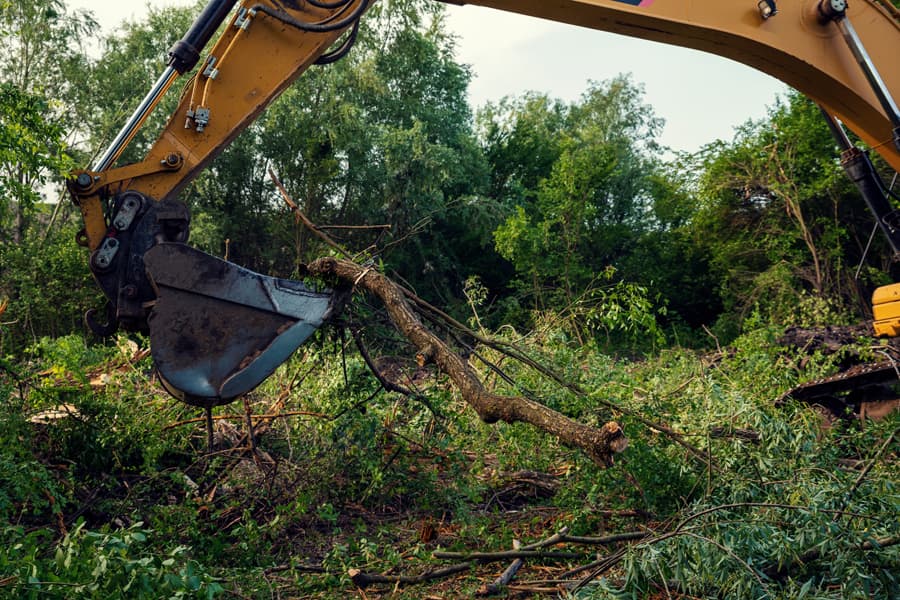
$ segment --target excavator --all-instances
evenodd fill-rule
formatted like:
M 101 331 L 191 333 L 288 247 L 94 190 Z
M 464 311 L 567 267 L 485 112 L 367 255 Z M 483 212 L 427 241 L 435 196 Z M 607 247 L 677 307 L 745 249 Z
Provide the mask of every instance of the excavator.
M 341 293 L 311 288 L 303 283 L 261 275 L 188 246 L 190 214 L 178 194 L 293 81 L 313 65 L 335 62 L 351 50 L 361 21 L 372 0 L 211 0 L 169 53 L 166 67 L 112 142 L 91 168 L 72 172 L 67 186 L 85 224 L 76 241 L 90 250 L 89 268 L 108 301 L 105 319 L 89 311 L 85 322 L 99 335 L 110 335 L 119 328 L 149 332 L 153 360 L 164 387 L 179 400 L 207 409 L 233 401 L 258 386 L 307 339 L 341 309 Z M 900 171 L 900 10 L 886 0 L 475 0 L 448 3 L 478 5 L 708 52 L 741 62 L 782 80 L 819 104 L 841 150 L 840 163 L 860 191 L 895 254 L 900 252 L 900 215 L 866 151 L 856 147 L 844 129 L 845 125 L 893 170 Z M 179 104 L 142 161 L 119 166 L 120 155 L 175 81 L 194 72 L 185 84 Z M 879 288 L 873 296 L 876 335 L 900 335 L 900 283 Z

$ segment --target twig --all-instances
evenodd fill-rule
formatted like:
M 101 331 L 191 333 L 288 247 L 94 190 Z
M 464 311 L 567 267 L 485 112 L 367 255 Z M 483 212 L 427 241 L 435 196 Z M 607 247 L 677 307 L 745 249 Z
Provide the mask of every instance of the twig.
M 601 574 L 610 569 L 621 561 L 626 554 L 626 549 L 620 549 L 609 556 L 571 570 L 560 575 L 559 579 L 567 579 L 584 571 L 593 569 L 591 573 L 586 577 L 580 580 L 572 587 L 572 591 L 577 591 Z
M 245 422 L 247 429 L 246 434 L 248 438 L 248 443 L 250 451 L 255 454 L 257 449 L 253 423 L 253 415 L 251 406 L 248 398 L 244 395 L 243 401 L 245 412 Z
M 362 335 L 358 328 L 352 326 L 350 329 L 358 350 L 361 356 L 372 374 L 378 381 L 382 388 L 389 392 L 394 392 L 409 397 L 422 404 L 430 411 L 435 418 L 441 418 L 440 414 L 425 396 L 411 389 L 388 380 L 375 364 L 362 338 Z
M 254 415 L 253 418 L 258 423 L 267 420 L 297 416 L 310 416 L 325 419 L 330 419 L 330 415 L 308 411 L 288 411 L 280 413 L 272 414 Z M 190 424 L 206 421 L 206 416 L 179 421 L 163 427 L 163 431 Z M 225 415 L 220 415 L 212 416 L 212 420 L 244 420 L 246 415 L 229 414 Z
M 645 539 L 649 534 L 645 532 L 627 532 L 608 536 L 596 537 L 568 535 L 567 528 L 563 528 L 562 530 L 540 541 L 527 545 L 521 547 L 521 551 L 526 551 L 535 550 L 562 543 L 568 543 L 586 545 L 608 545 L 625 541 L 631 541 Z M 436 558 L 451 558 L 472 557 L 475 555 L 471 554 L 444 552 L 436 552 L 432 555 Z M 482 553 L 489 555 L 492 553 Z
M 294 571 L 312 573 L 327 573 L 327 571 L 322 565 L 295 565 L 285 564 L 283 565 L 279 565 L 265 569 L 264 574 L 269 575 L 280 572 L 289 571 Z
M 214 449 L 214 422 L 212 412 L 212 405 L 204 407 L 204 417 L 207 433 L 207 452 L 211 453 Z
M 330 237 L 319 229 L 313 222 L 309 220 L 296 203 L 291 198 L 287 191 L 272 169 L 269 168 L 268 173 L 271 179 L 276 186 L 285 201 L 294 213 L 296 218 L 300 221 L 314 234 L 329 246 L 334 249 L 347 259 L 352 259 L 352 255 Z
M 565 535 L 560 536 L 562 542 L 587 545 L 608 545 L 620 542 L 642 540 L 650 535 L 646 532 L 627 532 L 608 536 L 598 537 L 573 536 Z
M 433 553 L 433 557 L 439 559 L 453 559 L 473 561 L 484 564 L 511 559 L 524 558 L 530 558 L 546 560 L 567 560 L 583 558 L 584 552 L 547 552 L 539 550 L 521 550 L 513 550 L 494 552 L 472 552 L 470 553 L 437 551 Z
M 318 225 L 316 229 L 354 230 L 381 229 L 392 229 L 392 224 L 381 224 L 379 225 Z
M 757 432 L 749 429 L 733 428 L 728 428 L 721 426 L 714 426 L 709 429 L 708 434 L 710 438 L 733 438 L 749 442 L 756 444 L 760 443 L 761 435 Z
M 370 371 L 380 384 L 386 391 L 399 393 L 406 396 L 418 396 L 415 392 L 403 386 L 388 380 L 375 364 L 362 339 L 361 333 L 357 327 L 351 327 L 350 329 L 358 350 L 360 354 Z
M 507 589 L 512 592 L 516 592 L 528 594 L 557 594 L 561 592 L 561 589 L 557 587 L 553 588 L 549 587 L 534 586 L 516 585 L 514 586 L 509 586 Z

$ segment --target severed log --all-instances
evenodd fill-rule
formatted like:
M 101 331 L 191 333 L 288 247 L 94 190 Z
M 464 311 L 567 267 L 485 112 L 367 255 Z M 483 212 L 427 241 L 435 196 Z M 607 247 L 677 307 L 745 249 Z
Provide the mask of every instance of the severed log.
M 581 449 L 598 465 L 609 466 L 613 464 L 613 456 L 627 448 L 627 440 L 620 425 L 613 420 L 597 428 L 580 423 L 539 403 L 521 396 L 505 396 L 492 393 L 487 390 L 471 367 L 439 338 L 426 328 L 411 307 L 399 287 L 381 273 L 348 260 L 326 257 L 317 259 L 308 265 L 308 274 L 325 279 L 335 279 L 364 289 L 372 293 L 382 301 L 394 325 L 418 350 L 420 355 L 429 357 L 451 379 L 466 401 L 486 424 L 501 421 L 508 423 L 525 422 L 558 437 L 564 445 Z

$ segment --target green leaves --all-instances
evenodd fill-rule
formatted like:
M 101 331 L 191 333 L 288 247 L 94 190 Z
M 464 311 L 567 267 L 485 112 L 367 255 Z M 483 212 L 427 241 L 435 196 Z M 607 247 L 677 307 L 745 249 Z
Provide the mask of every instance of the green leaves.
M 696 218 L 696 233 L 703 236 L 712 256 L 712 267 L 721 283 L 725 304 L 743 310 L 755 305 L 773 322 L 790 322 L 803 292 L 819 297 L 829 297 L 846 306 L 855 306 L 861 299 L 852 279 L 852 270 L 863 260 L 878 263 L 887 245 L 879 235 L 867 257 L 860 253 L 871 231 L 873 219 L 839 167 L 835 145 L 816 105 L 796 93 L 773 105 L 768 119 L 743 125 L 732 142 L 709 146 L 700 157 L 698 191 L 702 208 Z
M 138 522 L 130 527 L 112 532 L 88 530 L 82 521 L 65 535 L 56 548 L 52 560 L 45 561 L 35 558 L 30 566 L 30 574 L 27 580 L 7 582 L 15 590 L 24 595 L 39 594 L 43 597 L 60 598 L 72 597 L 87 598 L 107 598 L 116 597 L 139 598 L 215 598 L 225 590 L 215 579 L 188 556 L 190 548 L 178 546 L 164 553 L 157 553 L 148 546 L 148 538 L 154 532 L 143 528 L 143 523 Z
M 629 330 L 635 325 L 655 327 L 654 310 L 646 303 L 635 300 L 648 298 L 647 289 L 603 275 L 617 272 L 616 266 L 626 260 L 637 240 L 651 228 L 649 193 L 651 177 L 657 171 L 651 157 L 656 148 L 653 138 L 660 125 L 649 107 L 640 103 L 642 91 L 625 76 L 607 82 L 593 83 L 580 101 L 566 107 L 534 95 L 488 107 L 478 118 L 495 171 L 503 179 L 495 180 L 494 191 L 505 195 L 504 202 L 515 203 L 512 212 L 493 234 L 498 252 L 516 267 L 520 292 L 528 294 L 534 309 L 550 308 L 573 315 L 575 326 L 596 330 Z M 634 275 L 618 271 L 623 279 Z M 518 161 L 507 165 L 499 161 Z
M 50 177 L 61 178 L 74 164 L 67 154 L 63 140 L 65 133 L 63 125 L 54 119 L 50 101 L 42 96 L 27 92 L 10 82 L 0 82 L 0 230 L 7 229 L 13 226 L 13 214 L 20 213 L 20 222 L 15 224 L 20 236 L 33 214 L 35 204 L 41 199 L 39 189 Z

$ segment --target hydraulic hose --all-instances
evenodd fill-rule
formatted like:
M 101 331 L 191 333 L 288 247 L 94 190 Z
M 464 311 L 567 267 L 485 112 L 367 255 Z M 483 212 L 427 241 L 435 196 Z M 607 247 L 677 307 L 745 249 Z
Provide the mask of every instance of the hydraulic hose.
M 250 9 L 266 14 L 302 31 L 321 33 L 331 32 L 343 29 L 351 25 L 358 20 L 367 8 L 371 0 L 360 0 L 359 4 L 353 12 L 341 20 L 330 23 L 310 23 L 297 20 L 289 14 L 283 11 L 261 4 L 255 5 Z M 337 6 L 345 6 L 350 3 L 340 2 Z

